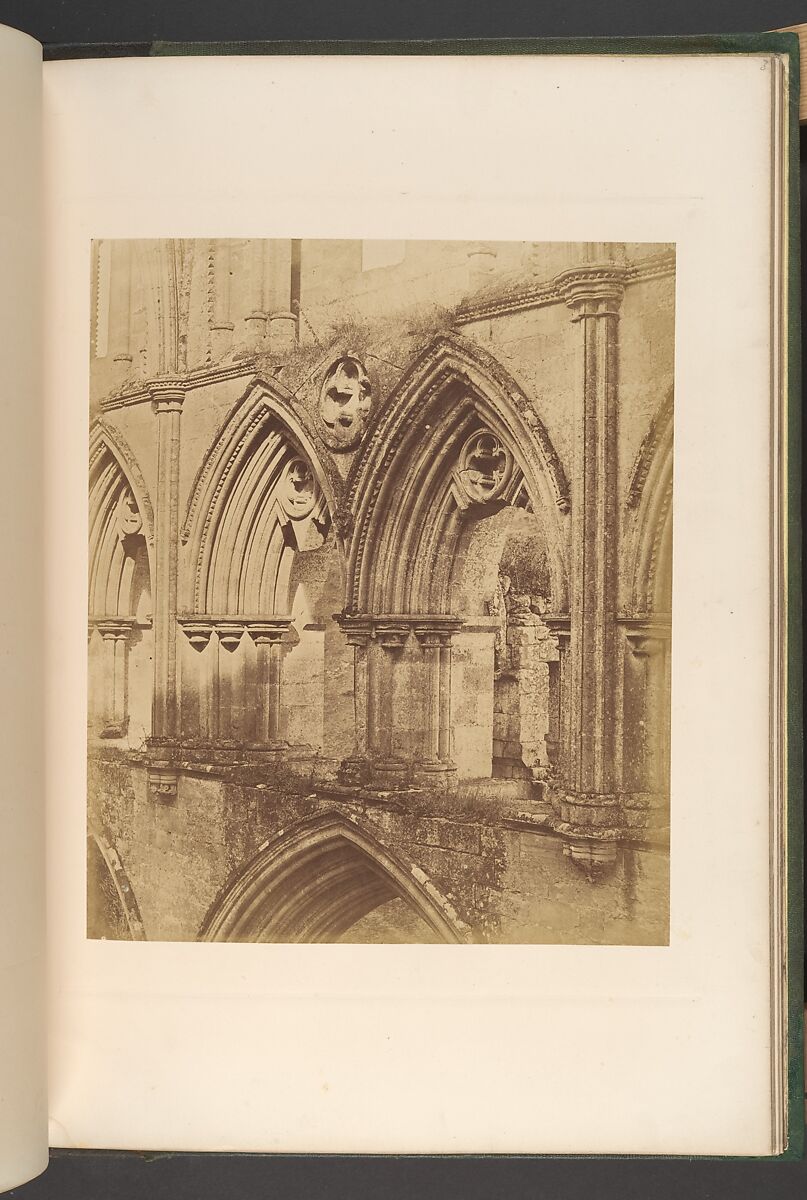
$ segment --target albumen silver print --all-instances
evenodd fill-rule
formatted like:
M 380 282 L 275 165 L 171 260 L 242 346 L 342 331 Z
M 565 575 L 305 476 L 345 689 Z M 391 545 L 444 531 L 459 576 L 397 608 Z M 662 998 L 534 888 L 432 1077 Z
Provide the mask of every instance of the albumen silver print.
M 668 944 L 670 693 L 675 246 L 600 243 L 165 239 L 93 243 L 90 432 L 88 801 L 88 936 L 92 938 L 240 942 Z

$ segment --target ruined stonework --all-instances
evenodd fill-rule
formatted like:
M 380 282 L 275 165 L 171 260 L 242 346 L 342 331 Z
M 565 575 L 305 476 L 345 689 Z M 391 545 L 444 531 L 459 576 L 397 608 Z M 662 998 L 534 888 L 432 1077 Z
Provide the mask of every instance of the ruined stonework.
M 181 940 L 664 944 L 668 941 L 673 401 L 675 255 L 673 246 L 626 244 L 187 240 L 94 243 L 90 455 L 88 933 L 92 937 Z

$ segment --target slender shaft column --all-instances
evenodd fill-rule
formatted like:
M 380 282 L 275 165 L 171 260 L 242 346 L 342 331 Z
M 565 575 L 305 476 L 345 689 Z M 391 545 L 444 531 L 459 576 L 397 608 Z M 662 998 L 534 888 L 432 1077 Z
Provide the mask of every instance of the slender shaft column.
M 268 278 L 269 340 L 271 350 L 275 353 L 282 354 L 294 348 L 297 338 L 297 316 L 292 310 L 292 242 L 287 239 L 276 239 L 271 242 Z
M 262 746 L 279 746 L 281 742 L 282 692 L 282 641 L 291 623 L 291 617 L 274 617 L 265 621 L 249 619 L 247 625 L 250 635 L 256 646 L 258 659 L 257 732 L 258 743 Z
M 452 646 L 450 634 L 442 634 L 439 656 L 439 716 L 438 757 L 443 764 L 450 764 L 452 759 L 451 698 L 451 678 Z
M 211 247 L 208 268 L 209 311 L 211 350 L 214 361 L 229 350 L 232 344 L 234 326 L 231 315 L 231 249 L 228 239 L 216 239 L 209 243 Z
M 369 678 L 370 632 L 366 629 L 348 629 L 346 641 L 354 650 L 354 671 L 353 690 L 354 712 L 354 735 L 353 760 L 357 763 L 367 758 L 369 745 L 369 709 L 368 700 Z
M 247 283 L 247 309 L 245 319 L 246 338 L 249 345 L 255 348 L 259 347 L 265 338 L 267 330 L 266 291 L 266 266 L 267 244 L 266 239 L 250 239 L 247 243 L 248 260 Z
M 128 644 L 134 622 L 133 618 L 107 618 L 98 622 L 98 627 L 103 639 L 104 703 L 102 718 L 106 736 L 120 736 L 124 733 L 128 716 L 126 701 L 126 676 Z
M 373 640 L 368 644 L 367 677 L 367 757 L 373 758 L 381 753 L 382 739 L 381 727 L 382 719 L 382 711 L 381 694 L 383 685 L 381 678 L 380 664 L 381 650 L 377 642 Z
M 133 360 L 131 348 L 131 244 L 125 239 L 116 239 L 111 244 L 108 349 L 115 365 L 116 374 L 119 380 L 123 380 L 130 374 Z
M 570 656 L 570 755 L 566 801 L 561 806 L 560 830 L 567 835 L 567 852 L 592 875 L 614 862 L 620 822 L 614 767 L 615 700 L 617 679 L 616 602 L 618 534 L 616 499 L 618 360 L 618 314 L 624 288 L 625 268 L 617 263 L 595 260 L 606 255 L 606 247 L 595 247 L 592 262 L 564 273 L 564 296 L 578 330 L 578 376 L 575 419 L 575 448 L 572 482 L 572 541 L 570 562 L 571 633 Z
M 198 697 L 198 736 L 203 741 L 208 741 L 213 737 L 212 722 L 213 697 L 212 692 L 211 653 L 208 649 L 213 632 L 212 623 L 208 621 L 184 620 L 181 623 L 189 644 L 197 654 L 198 668 L 197 693 Z
M 665 790 L 665 743 L 664 694 L 666 681 L 665 660 L 665 641 L 660 637 L 649 632 L 633 631 L 627 634 L 629 647 L 642 672 L 642 701 L 639 728 L 642 790 L 651 793 L 660 793 Z
M 547 623 L 557 641 L 558 653 L 557 661 L 550 664 L 550 680 L 552 711 L 551 735 L 547 742 L 550 760 L 555 775 L 561 787 L 567 782 L 569 770 L 569 686 L 569 656 L 570 634 L 568 620 L 562 618 L 548 619 Z
M 267 701 L 269 709 L 268 722 L 268 739 L 271 743 L 280 741 L 282 702 L 282 669 L 281 646 L 279 640 L 273 640 L 269 646 L 268 677 Z
M 389 628 L 380 628 L 377 632 L 378 642 L 382 649 L 380 689 L 381 716 L 380 727 L 381 736 L 379 749 L 382 760 L 391 761 L 397 759 L 395 741 L 397 674 L 397 665 L 401 651 L 408 637 L 408 629 Z
M 152 737 L 158 744 L 173 740 L 178 730 L 176 637 L 177 621 L 177 561 L 179 538 L 179 494 L 180 423 L 184 392 L 179 386 L 166 383 L 152 388 L 153 407 L 156 415 L 158 452 L 157 471 L 157 501 L 155 507 L 155 578 L 153 627 L 154 631 L 154 681 Z
M 219 646 L 228 652 L 223 658 L 219 654 L 218 667 L 218 739 L 225 746 L 234 744 L 238 740 L 233 734 L 238 732 L 237 721 L 233 720 L 234 669 L 233 656 L 241 641 L 244 629 L 244 623 L 236 618 L 216 622 Z
M 427 627 L 423 629 L 416 628 L 415 632 L 423 651 L 425 671 L 424 689 L 425 725 L 423 732 L 423 754 L 426 765 L 440 762 L 441 694 L 441 635 Z

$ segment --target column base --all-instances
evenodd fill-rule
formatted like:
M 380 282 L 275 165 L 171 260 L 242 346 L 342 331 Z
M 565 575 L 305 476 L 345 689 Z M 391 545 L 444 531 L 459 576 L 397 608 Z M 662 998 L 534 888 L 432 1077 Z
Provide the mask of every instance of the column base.
M 454 762 L 437 760 L 419 761 L 398 758 L 374 759 L 352 757 L 342 761 L 338 773 L 338 782 L 350 786 L 366 786 L 387 790 L 417 787 L 446 791 L 456 786 L 457 768 Z
M 453 761 L 430 760 L 412 764 L 411 775 L 413 784 L 443 791 L 449 791 L 456 786 L 457 776 L 457 766 Z

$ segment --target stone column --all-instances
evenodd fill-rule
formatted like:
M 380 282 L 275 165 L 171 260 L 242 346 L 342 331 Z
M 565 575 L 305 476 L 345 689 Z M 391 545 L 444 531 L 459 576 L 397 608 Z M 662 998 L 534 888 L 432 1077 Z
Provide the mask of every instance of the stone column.
M 667 791 L 668 783 L 666 777 L 666 748 L 665 693 L 667 689 L 667 640 L 657 630 L 637 628 L 626 633 L 628 646 L 641 671 L 641 705 L 643 714 L 639 722 L 638 734 L 640 738 L 641 782 L 643 791 L 658 795 Z
M 443 689 L 441 682 L 441 654 L 443 634 L 427 626 L 415 628 L 415 633 L 423 651 L 425 671 L 424 688 L 425 710 L 425 726 L 423 732 L 423 764 L 426 768 L 440 765 L 441 702 Z
M 452 635 L 462 624 L 461 619 L 443 614 L 438 614 L 428 617 L 417 617 L 414 626 L 414 631 L 423 651 L 425 674 L 424 680 L 425 716 L 422 757 L 417 766 L 432 776 L 435 772 L 443 772 L 445 786 L 449 786 L 449 777 L 455 774 L 456 768 L 452 757 L 451 694 Z
M 176 737 L 178 727 L 176 630 L 177 626 L 177 562 L 179 539 L 179 479 L 180 423 L 184 394 L 183 389 L 175 383 L 167 382 L 152 386 L 152 400 L 157 423 L 157 489 L 155 509 L 155 571 L 153 605 L 154 655 L 154 683 L 151 743 L 158 746 L 171 743 Z
M 131 348 L 131 245 L 126 239 L 115 239 L 111 243 L 110 282 L 108 332 L 108 352 L 112 358 L 117 382 L 125 380 L 131 374 L 133 358 Z
M 292 244 L 290 239 L 273 239 L 269 248 L 268 293 L 269 326 L 268 333 L 270 349 L 277 354 L 286 354 L 295 348 L 297 340 L 297 315 L 291 310 L 292 262 Z
M 397 669 L 401 654 L 409 635 L 409 629 L 406 625 L 386 624 L 376 626 L 376 638 L 382 651 L 378 685 L 372 689 L 377 695 L 377 711 L 380 718 L 376 727 L 377 739 L 376 767 L 385 774 L 399 774 L 404 768 L 403 758 L 396 753 L 394 736 L 397 708 L 396 694 L 398 690 Z
M 371 651 L 371 631 L 368 625 L 351 625 L 347 626 L 343 624 L 347 644 L 353 647 L 354 653 L 353 691 L 354 713 L 354 742 L 352 754 L 342 764 L 342 773 L 346 779 L 352 778 L 359 779 L 365 770 L 370 751 L 369 710 L 370 661 Z
M 570 661 L 570 725 L 568 785 L 558 827 L 565 836 L 566 853 L 592 877 L 614 863 L 621 822 L 614 770 L 615 699 L 617 678 L 616 606 L 618 522 L 616 498 L 618 369 L 618 316 L 627 272 L 621 264 L 603 260 L 611 248 L 596 246 L 591 250 L 591 262 L 565 272 L 560 281 L 578 335 L 578 366 L 572 482 L 570 578 L 571 620 Z
M 213 739 L 213 687 L 211 654 L 215 653 L 207 651 L 213 632 L 213 624 L 209 621 L 184 619 L 181 623 L 188 641 L 198 656 L 198 677 L 197 688 L 199 712 L 198 721 L 198 737 L 205 743 Z
M 217 664 L 218 690 L 218 741 L 224 748 L 234 748 L 237 744 L 237 740 L 233 738 L 232 725 L 232 715 L 233 671 L 232 656 L 239 645 L 244 631 L 244 622 L 235 618 L 224 620 L 217 620 L 216 624 L 219 646 L 228 652 L 222 661 L 220 655 Z
M 570 636 L 569 623 L 567 618 L 547 618 L 546 622 L 554 636 L 557 646 L 557 659 L 549 664 L 550 672 L 550 697 L 552 708 L 550 727 L 550 734 L 547 740 L 548 754 L 558 785 L 563 786 L 567 776 L 569 754 L 568 749 L 569 731 L 568 670 Z
M 277 748 L 283 745 L 280 735 L 282 707 L 282 640 L 291 623 L 291 618 L 279 617 L 262 621 L 251 621 L 248 626 L 249 633 L 257 648 L 258 664 L 258 694 L 257 701 L 258 717 L 257 721 L 258 745 L 262 748 Z
M 441 762 L 447 766 L 453 766 L 452 755 L 451 696 L 452 660 L 452 642 L 450 634 L 443 634 L 441 639 L 440 658 L 440 674 L 439 707 L 440 714 L 439 729 L 439 757 Z
M 211 242 L 209 273 L 210 309 L 209 314 L 212 358 L 215 362 L 232 347 L 234 325 L 231 316 L 231 249 L 228 239 L 216 239 Z
M 120 737 L 125 734 L 128 721 L 126 698 L 126 676 L 128 644 L 134 623 L 134 618 L 107 618 L 98 622 L 98 628 L 103 640 L 104 705 L 102 737 Z
M 265 239 L 250 239 L 247 243 L 248 256 L 247 289 L 247 310 L 245 319 L 246 339 L 249 346 L 256 349 L 262 345 L 266 336 L 268 315 L 266 309 L 266 261 L 267 243 Z

